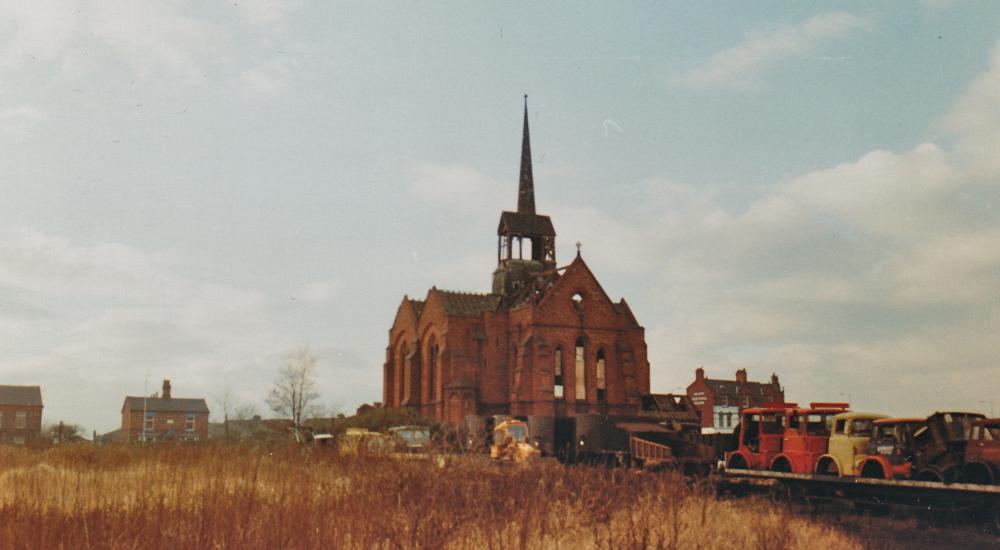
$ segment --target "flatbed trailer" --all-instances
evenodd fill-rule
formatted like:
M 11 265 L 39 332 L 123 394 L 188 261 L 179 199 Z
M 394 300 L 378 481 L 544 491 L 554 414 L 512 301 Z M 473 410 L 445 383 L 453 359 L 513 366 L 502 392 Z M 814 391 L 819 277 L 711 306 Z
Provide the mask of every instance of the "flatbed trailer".
M 932 514 L 940 513 L 944 514 L 986 518 L 995 532 L 1000 533 L 1000 486 L 973 484 L 863 478 L 737 469 L 724 469 L 719 479 L 720 489 L 733 492 L 756 492 L 767 491 L 794 498 L 801 498 L 807 501 L 830 501 L 849 502 L 861 509 L 890 511 L 894 509 L 909 508 Z

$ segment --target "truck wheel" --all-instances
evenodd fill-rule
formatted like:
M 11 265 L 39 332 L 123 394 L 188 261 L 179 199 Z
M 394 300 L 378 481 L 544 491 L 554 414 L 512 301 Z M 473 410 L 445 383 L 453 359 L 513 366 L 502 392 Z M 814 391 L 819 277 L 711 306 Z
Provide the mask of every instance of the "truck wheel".
M 790 473 L 792 472 L 792 467 L 788 460 L 783 457 L 780 457 L 772 463 L 771 470 L 775 472 Z
M 732 469 L 748 469 L 747 463 L 743 456 L 738 454 L 731 456 L 727 468 Z
M 945 479 L 943 475 L 939 472 L 935 470 L 931 469 L 926 469 L 917 473 L 917 475 L 913 478 L 917 481 L 933 482 L 942 483 Z
M 995 482 L 993 473 L 988 466 L 980 463 L 972 463 L 964 467 L 959 480 L 964 483 L 980 484 L 989 485 Z
M 815 473 L 819 475 L 824 475 L 839 476 L 841 475 L 838 467 L 835 461 L 828 457 L 824 457 L 818 462 Z
M 886 475 L 880 463 L 874 461 L 865 463 L 861 471 L 861 477 L 865 478 L 886 479 Z

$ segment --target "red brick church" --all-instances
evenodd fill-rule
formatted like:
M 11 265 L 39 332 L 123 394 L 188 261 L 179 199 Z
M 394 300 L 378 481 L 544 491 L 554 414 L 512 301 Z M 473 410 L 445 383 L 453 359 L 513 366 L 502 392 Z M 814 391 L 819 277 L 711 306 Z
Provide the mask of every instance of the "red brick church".
M 644 332 L 624 300 L 613 302 L 582 258 L 579 249 L 570 264 L 559 267 L 556 260 L 555 229 L 549 216 L 536 213 L 531 159 L 527 109 L 525 105 L 517 210 L 501 212 L 498 229 L 497 260 L 490 293 L 455 292 L 431 288 L 422 301 L 404 296 L 390 330 L 384 370 L 383 402 L 394 408 L 410 407 L 429 417 L 457 425 L 467 415 L 511 414 L 515 415 L 566 416 L 584 413 L 630 414 L 637 409 L 641 395 L 648 394 L 650 382 Z

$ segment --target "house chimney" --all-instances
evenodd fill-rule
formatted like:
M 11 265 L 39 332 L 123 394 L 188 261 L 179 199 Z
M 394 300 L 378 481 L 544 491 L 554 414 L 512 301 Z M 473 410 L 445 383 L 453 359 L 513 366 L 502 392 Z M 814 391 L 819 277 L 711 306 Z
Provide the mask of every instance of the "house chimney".
M 736 371 L 736 379 L 737 383 L 742 384 L 747 384 L 747 373 L 746 369 L 740 369 Z
M 704 379 L 704 368 L 700 367 L 696 369 L 696 381 L 700 381 Z
M 164 380 L 162 387 L 162 393 L 163 399 L 171 399 L 171 385 L 169 380 Z
M 772 373 L 771 380 L 771 384 L 775 386 L 779 386 L 779 381 L 778 377 L 776 373 Z

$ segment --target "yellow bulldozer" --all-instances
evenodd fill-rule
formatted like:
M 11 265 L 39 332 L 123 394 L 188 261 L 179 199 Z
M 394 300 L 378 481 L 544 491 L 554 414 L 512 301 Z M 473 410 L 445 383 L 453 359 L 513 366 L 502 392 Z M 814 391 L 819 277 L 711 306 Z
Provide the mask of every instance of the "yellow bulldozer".
M 494 426 L 492 442 L 490 449 L 490 455 L 492 459 L 507 462 L 521 463 L 541 458 L 541 451 L 530 443 L 528 425 L 524 421 L 513 419 L 507 419 Z

